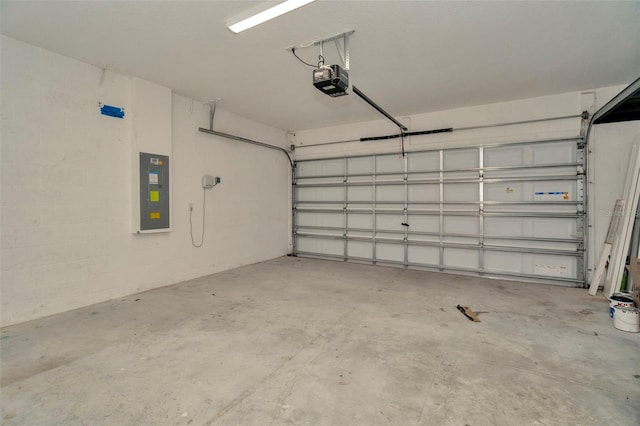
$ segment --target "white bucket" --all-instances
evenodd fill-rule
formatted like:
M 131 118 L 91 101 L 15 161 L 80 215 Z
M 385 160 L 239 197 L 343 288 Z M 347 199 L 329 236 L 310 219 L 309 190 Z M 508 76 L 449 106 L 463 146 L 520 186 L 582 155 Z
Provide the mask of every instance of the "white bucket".
M 610 308 L 609 313 L 611 318 L 614 318 L 614 306 L 620 306 L 632 308 L 634 307 L 634 302 L 632 298 L 624 294 L 616 293 L 609 299 L 610 303 Z
M 629 332 L 633 332 L 635 333 L 640 332 L 640 309 L 635 308 L 631 307 L 624 307 L 619 305 L 614 307 L 615 311 L 614 318 L 614 327 L 619 330 Z

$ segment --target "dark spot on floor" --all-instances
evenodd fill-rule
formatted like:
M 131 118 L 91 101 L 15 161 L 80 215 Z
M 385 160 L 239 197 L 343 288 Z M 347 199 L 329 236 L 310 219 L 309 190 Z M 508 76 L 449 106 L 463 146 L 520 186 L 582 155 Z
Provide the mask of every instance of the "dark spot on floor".
M 640 379 L 640 375 L 638 374 L 634 374 L 633 377 L 637 379 Z

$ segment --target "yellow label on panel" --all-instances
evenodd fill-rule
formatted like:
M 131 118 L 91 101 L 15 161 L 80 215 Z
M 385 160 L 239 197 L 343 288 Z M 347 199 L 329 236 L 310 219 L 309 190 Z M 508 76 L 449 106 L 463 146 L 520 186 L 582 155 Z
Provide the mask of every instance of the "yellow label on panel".
M 150 201 L 153 202 L 158 202 L 159 200 L 159 191 L 150 191 Z
M 151 212 L 150 215 L 150 219 L 160 219 L 160 212 Z

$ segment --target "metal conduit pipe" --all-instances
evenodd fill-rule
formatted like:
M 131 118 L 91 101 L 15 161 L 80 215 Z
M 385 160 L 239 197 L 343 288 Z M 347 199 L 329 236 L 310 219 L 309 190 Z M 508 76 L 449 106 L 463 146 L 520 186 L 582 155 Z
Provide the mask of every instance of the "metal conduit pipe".
M 296 168 L 295 167 L 294 163 L 288 152 L 283 148 L 273 145 L 253 140 L 246 138 L 225 133 L 208 129 L 203 128 L 199 128 L 199 131 L 205 133 L 214 135 L 226 138 L 259 146 L 266 148 L 273 149 L 281 152 L 285 154 L 287 158 L 292 169 Z

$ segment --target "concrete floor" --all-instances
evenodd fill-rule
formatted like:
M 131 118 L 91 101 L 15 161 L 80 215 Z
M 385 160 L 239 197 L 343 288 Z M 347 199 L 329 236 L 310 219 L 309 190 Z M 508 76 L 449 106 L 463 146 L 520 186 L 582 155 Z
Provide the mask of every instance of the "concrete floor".
M 431 425 L 640 425 L 640 335 L 615 331 L 608 316 L 608 305 L 602 297 L 592 298 L 583 290 L 298 258 L 281 258 L 2 329 L 1 405 L 3 425 Z M 483 312 L 480 323 L 470 322 L 455 309 L 458 303 Z

